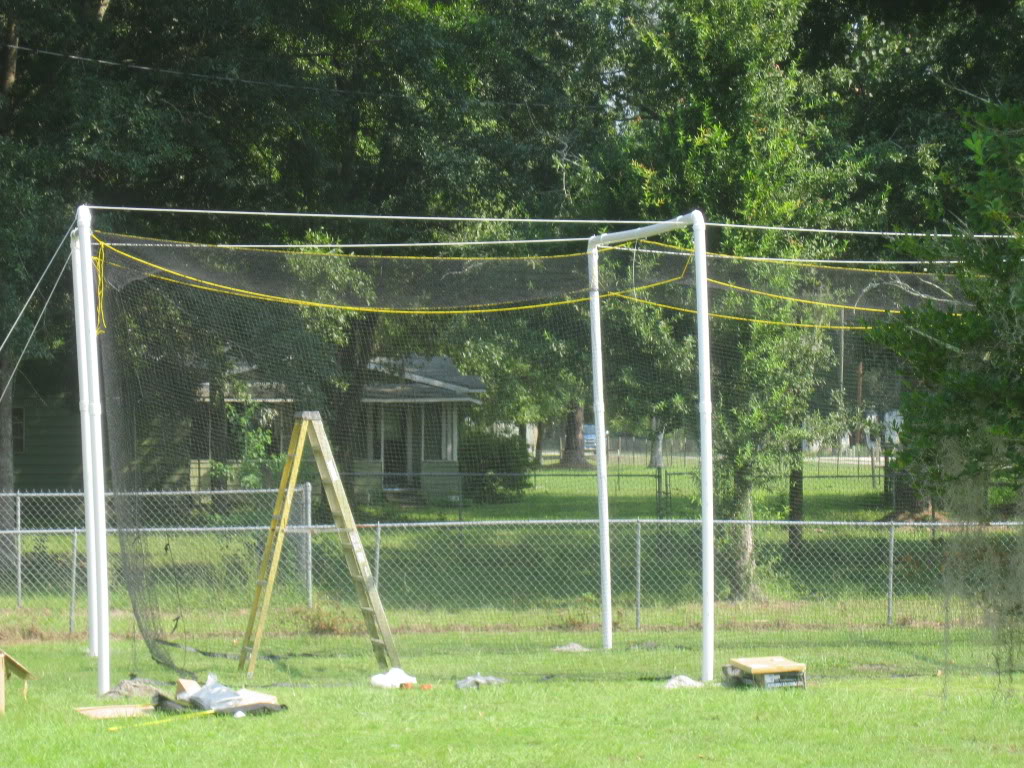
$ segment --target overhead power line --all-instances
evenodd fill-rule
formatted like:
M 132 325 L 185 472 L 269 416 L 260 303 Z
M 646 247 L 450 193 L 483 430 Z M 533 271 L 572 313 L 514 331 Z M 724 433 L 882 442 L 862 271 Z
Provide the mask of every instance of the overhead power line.
M 168 214 L 192 214 L 269 217 L 352 220 L 409 221 L 463 223 L 505 223 L 602 226 L 612 225 L 642 226 L 657 222 L 650 219 L 641 220 L 508 217 L 487 217 L 420 215 L 331 213 L 263 211 L 115 206 L 89 206 L 94 210 L 104 210 L 143 213 Z M 880 230 L 868 230 L 800 227 L 773 225 L 745 224 L 708 221 L 705 226 L 724 229 L 741 229 L 850 236 L 935 238 L 1016 239 L 1016 235 L 983 233 L 974 234 L 938 233 Z
M 6 44 L 9 48 L 30 54 L 53 57 L 82 63 L 166 76 L 257 87 L 379 99 L 406 100 L 411 94 L 395 91 L 374 91 L 363 89 L 343 88 L 265 80 L 225 75 L 208 74 L 99 58 L 42 49 L 16 44 Z M 559 110 L 572 113 L 579 110 L 604 111 L 608 108 L 604 105 L 572 104 L 568 103 L 558 104 L 547 102 L 486 99 L 460 93 L 458 101 L 473 103 L 484 106 L 513 106 Z
M 36 283 L 32 289 L 0 345 L 0 353 L 4 349 L 41 285 L 54 262 L 60 250 L 68 238 L 75 225 L 73 222 L 64 235 L 51 257 Z

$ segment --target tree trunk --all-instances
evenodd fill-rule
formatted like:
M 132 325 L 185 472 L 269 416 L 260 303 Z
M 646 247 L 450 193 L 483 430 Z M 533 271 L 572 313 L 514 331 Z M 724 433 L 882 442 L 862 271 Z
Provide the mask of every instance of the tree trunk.
M 891 481 L 893 505 L 893 515 L 894 519 L 920 521 L 929 517 L 934 518 L 934 511 L 931 498 L 921 493 L 915 486 L 909 473 L 905 471 L 895 471 L 892 476 Z
M 536 424 L 536 441 L 534 459 L 537 466 L 539 467 L 543 465 L 543 449 L 544 427 L 543 421 L 538 421 Z
M 652 419 L 652 435 L 653 435 L 651 455 L 648 468 L 659 469 L 664 467 L 664 443 L 665 429 L 659 425 L 657 417 Z
M 804 518 L 804 502 L 803 471 L 801 463 L 799 468 L 791 469 L 789 477 L 789 520 L 795 522 L 802 522 Z M 798 560 L 802 552 L 803 536 L 802 526 L 798 525 L 788 526 L 788 557 L 792 560 Z
M 6 108 L 0 114 L 0 133 L 13 133 L 13 115 L 12 92 L 16 81 L 17 71 L 17 57 L 18 51 L 16 47 L 19 40 L 16 23 L 13 17 L 8 17 L 4 32 L 4 41 L 6 45 L 6 54 L 4 58 L 4 66 L 0 83 L 0 91 L 4 98 Z
M 347 386 L 334 403 L 332 415 L 322 414 L 325 419 L 331 418 L 328 426 L 332 447 L 340 473 L 352 472 L 357 458 L 362 457 L 366 447 L 364 405 L 362 401 L 364 389 L 369 373 L 369 365 L 375 354 L 378 320 L 376 315 L 361 315 L 351 320 L 350 341 L 347 345 L 338 348 L 335 355 L 335 361 L 339 370 L 349 372 L 350 379 Z M 334 382 L 323 382 L 325 392 L 334 389 Z
M 584 410 L 582 404 L 577 403 L 570 405 L 566 415 L 565 424 L 565 444 L 561 463 L 561 467 L 572 468 L 585 468 L 589 467 L 584 454 L 584 440 L 583 436 L 584 416 Z
M 212 462 L 225 463 L 228 459 L 228 425 L 227 421 L 225 383 L 222 377 L 218 374 L 211 377 L 209 392 L 209 457 Z M 228 484 L 226 475 L 218 473 L 211 473 L 211 490 L 225 490 Z
M 13 380 L 5 395 L 0 401 L 0 494 L 14 490 L 13 423 L 13 395 L 14 387 Z M 0 573 L 12 573 L 16 568 L 16 554 L 15 536 L 0 536 Z M 13 497 L 0 495 L 0 530 L 13 530 L 16 526 L 16 507 Z M 13 362 L 5 352 L 0 352 L 0 393 L 6 385 L 14 372 Z
M 756 563 L 753 527 L 750 523 L 736 526 L 728 526 L 731 533 L 731 546 L 733 557 L 733 565 L 728 574 L 728 581 L 730 588 L 730 595 L 733 600 L 759 599 L 761 595 L 756 583 Z M 734 519 L 743 520 L 753 520 L 753 482 L 741 474 L 736 477 L 734 495 Z

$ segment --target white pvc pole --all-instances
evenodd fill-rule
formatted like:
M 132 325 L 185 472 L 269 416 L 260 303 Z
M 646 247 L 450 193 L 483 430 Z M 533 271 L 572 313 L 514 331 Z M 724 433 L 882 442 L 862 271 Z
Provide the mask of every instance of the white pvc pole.
M 602 642 L 605 649 L 612 649 L 612 596 L 607 478 L 607 463 L 602 340 L 600 316 L 600 296 L 598 264 L 599 248 L 603 246 L 648 238 L 689 225 L 694 229 L 696 258 L 698 265 L 698 314 L 700 310 L 700 285 L 704 285 L 704 342 L 707 347 L 707 311 L 704 219 L 698 210 L 671 220 L 624 231 L 592 236 L 588 242 L 588 257 L 594 413 L 596 434 L 601 599 L 602 617 Z M 710 457 L 710 388 L 707 399 L 707 432 L 704 431 L 703 413 L 705 409 L 702 389 L 702 453 L 705 445 Z M 708 562 L 705 550 L 710 540 L 705 532 L 704 586 L 705 618 L 707 614 L 707 580 Z M 711 530 L 711 507 L 705 507 L 705 528 Z M 702 484 L 704 472 L 710 478 L 711 467 L 709 459 L 702 464 Z M 709 670 L 714 660 L 708 661 L 706 648 L 704 666 Z M 698 344 L 700 348 L 701 331 L 698 316 Z M 709 630 L 706 624 L 704 630 L 706 637 Z M 709 503 L 711 497 L 707 496 L 704 503 Z M 713 576 L 713 556 L 710 562 Z
M 595 420 L 599 534 L 601 606 L 602 618 L 602 644 L 604 649 L 612 649 L 612 609 L 610 551 L 610 533 L 607 486 L 607 461 L 604 404 L 603 363 L 598 266 L 598 245 L 596 237 L 591 237 L 588 246 L 589 296 L 591 336 L 593 391 L 593 407 Z
M 96 602 L 96 561 L 92 556 L 94 523 L 92 486 L 93 478 L 92 444 L 88 437 L 91 423 L 89 412 L 89 382 L 86 347 L 87 343 L 88 327 L 85 317 L 86 302 L 83 296 L 83 285 L 90 274 L 81 268 L 83 261 L 89 261 L 88 253 L 83 257 L 80 242 L 84 235 L 79 228 L 72 235 L 72 267 L 79 397 L 83 482 L 83 498 L 85 533 L 87 554 L 88 648 L 90 656 L 96 657 L 98 644 L 95 618 L 98 614 Z
M 78 272 L 81 283 L 79 297 L 82 302 L 80 317 L 84 324 L 84 347 L 85 367 L 85 398 L 88 415 L 87 429 L 83 434 L 83 443 L 88 442 L 91 455 L 91 471 L 92 479 L 87 492 L 87 521 L 91 515 L 93 522 L 92 538 L 88 541 L 90 564 L 95 573 L 95 604 L 95 614 L 90 617 L 90 628 L 95 624 L 98 692 L 101 696 L 110 689 L 109 607 L 106 512 L 102 419 L 102 402 L 99 372 L 99 358 L 96 334 L 96 316 L 91 237 L 91 213 L 87 205 L 78 208 Z
M 699 211 L 693 211 L 693 218 L 696 276 L 700 441 L 701 467 L 702 531 L 702 658 L 701 681 L 710 682 L 714 676 L 715 602 L 713 456 L 709 307 L 707 285 L 706 241 L 703 217 Z

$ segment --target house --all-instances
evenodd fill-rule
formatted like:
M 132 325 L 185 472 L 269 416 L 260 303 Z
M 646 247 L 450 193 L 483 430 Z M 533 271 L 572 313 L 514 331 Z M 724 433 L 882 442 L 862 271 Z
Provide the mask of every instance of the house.
M 479 404 L 484 389 L 480 378 L 462 374 L 448 358 L 412 356 L 397 360 L 379 358 L 370 362 L 361 395 L 362 412 L 355 440 L 358 444 L 353 452 L 352 475 L 344 478 L 350 494 L 359 503 L 375 503 L 386 497 L 417 495 L 427 500 L 444 502 L 461 495 L 458 458 L 460 428 L 470 408 Z M 286 452 L 296 404 L 280 386 L 250 381 L 242 394 L 231 387 L 218 398 L 228 405 L 252 404 L 262 426 L 271 430 L 271 453 Z M 205 382 L 198 387 L 191 421 L 190 486 L 193 490 L 209 488 L 211 459 L 215 454 L 212 429 L 210 384 Z M 227 443 L 236 447 L 242 443 L 235 424 L 225 423 Z M 264 478 L 263 485 L 274 487 L 279 478 Z M 337 455 L 341 447 L 334 446 Z
M 415 493 L 429 501 L 442 502 L 461 497 L 462 490 L 458 458 L 460 429 L 470 409 L 479 403 L 485 389 L 480 378 L 461 373 L 449 358 L 411 356 L 400 360 L 376 359 L 370 363 L 371 379 L 364 387 L 362 401 L 364 406 L 365 448 L 362 457 L 356 460 L 354 490 L 358 500 L 371 502 L 385 495 Z
M 26 361 L 19 370 L 15 383 L 12 407 L 12 437 L 14 476 L 14 488 L 24 490 L 82 490 L 81 420 L 73 360 L 55 359 L 39 361 Z
M 400 360 L 376 359 L 371 362 L 361 398 L 363 410 L 358 448 L 354 451 L 353 476 L 345 482 L 358 502 L 376 502 L 388 494 L 417 494 L 428 501 L 446 502 L 462 495 L 458 458 L 460 431 L 470 410 L 479 403 L 484 390 L 481 379 L 461 373 L 449 358 L 412 356 Z M 20 375 L 13 410 L 15 486 L 22 489 L 81 489 L 81 467 L 80 418 L 73 365 L 65 374 L 52 363 L 26 367 Z M 225 423 L 227 445 L 215 450 L 210 383 L 201 383 L 195 388 L 193 404 L 136 437 L 139 441 L 134 461 L 140 476 L 151 488 L 190 488 L 196 491 L 210 488 L 212 457 L 220 452 L 230 464 L 240 442 L 236 424 Z M 271 453 L 286 452 L 296 405 L 280 385 L 249 382 L 243 394 L 230 389 L 216 398 L 230 404 L 257 403 L 261 423 L 272 430 Z M 264 477 L 266 487 L 275 487 L 280 478 Z M 160 451 L 149 450 L 150 445 L 160 444 Z

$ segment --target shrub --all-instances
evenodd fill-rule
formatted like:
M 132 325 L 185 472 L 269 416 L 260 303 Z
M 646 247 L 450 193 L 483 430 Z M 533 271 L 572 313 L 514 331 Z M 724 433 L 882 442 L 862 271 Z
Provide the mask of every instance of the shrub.
M 508 500 L 522 495 L 529 486 L 529 471 L 531 463 L 527 445 L 518 435 L 501 435 L 481 429 L 468 430 L 461 438 L 459 452 L 459 470 L 466 475 L 463 479 L 463 492 L 469 500 L 479 502 L 492 502 Z

